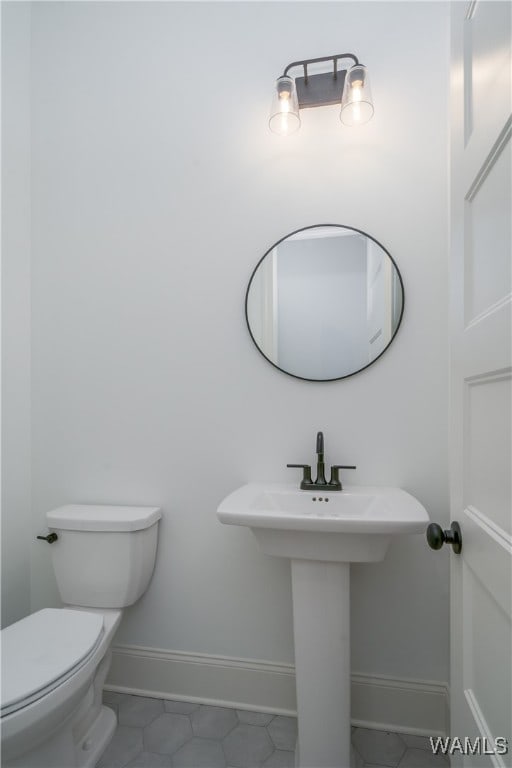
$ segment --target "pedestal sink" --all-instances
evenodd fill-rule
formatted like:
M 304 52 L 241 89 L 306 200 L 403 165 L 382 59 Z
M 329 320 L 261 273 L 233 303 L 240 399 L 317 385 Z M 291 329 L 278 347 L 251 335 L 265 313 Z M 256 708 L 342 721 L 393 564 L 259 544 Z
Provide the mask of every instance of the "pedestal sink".
M 291 562 L 298 725 L 297 768 L 350 768 L 350 562 L 380 562 L 385 555 L 392 537 L 399 535 L 423 533 L 429 521 L 427 512 L 417 499 L 399 488 L 348 486 L 341 492 L 304 491 L 291 484 L 264 484 L 250 483 L 236 490 L 225 498 L 218 507 L 217 513 L 221 523 L 248 526 L 265 554 L 289 558 Z

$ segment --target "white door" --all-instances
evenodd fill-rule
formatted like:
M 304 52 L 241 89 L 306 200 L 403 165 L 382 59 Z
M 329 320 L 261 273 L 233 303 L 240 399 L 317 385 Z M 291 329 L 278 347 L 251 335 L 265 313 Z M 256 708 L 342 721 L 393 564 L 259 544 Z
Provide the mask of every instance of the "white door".
M 512 640 L 511 629 L 512 551 L 511 470 L 511 102 L 510 68 L 511 8 L 510 2 L 452 2 L 451 99 L 451 229 L 451 519 L 459 522 L 462 532 L 462 554 L 451 553 L 451 737 L 460 739 L 462 752 L 476 751 L 475 756 L 459 754 L 459 745 L 452 742 L 452 765 L 504 768 L 512 765 Z M 508 740 L 508 754 L 502 740 Z

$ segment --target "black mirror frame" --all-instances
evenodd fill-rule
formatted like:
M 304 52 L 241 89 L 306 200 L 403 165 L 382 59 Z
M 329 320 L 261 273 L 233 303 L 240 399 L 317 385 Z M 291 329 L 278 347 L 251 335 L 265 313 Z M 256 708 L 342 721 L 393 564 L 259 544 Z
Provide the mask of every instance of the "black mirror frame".
M 339 381 L 355 375 L 365 370 L 377 362 L 387 350 L 395 339 L 400 327 L 404 313 L 405 303 L 405 293 L 403 279 L 397 264 L 389 252 L 378 240 L 362 230 L 347 225 L 333 224 L 316 224 L 300 228 L 287 234 L 274 243 L 265 253 L 260 259 L 253 270 L 247 286 L 245 298 L 245 314 L 246 324 L 251 338 L 255 346 L 259 352 L 274 368 L 287 375 L 300 380 L 319 383 L 335 381 Z M 396 270 L 402 291 L 402 303 L 401 310 L 396 329 L 390 341 L 378 356 L 368 364 L 357 370 L 349 374 L 343 376 L 325 379 L 312 379 L 294 374 L 281 368 L 268 357 L 265 354 L 258 345 L 252 333 L 249 322 L 248 311 L 248 301 L 249 293 L 253 278 L 260 265 L 273 249 L 285 240 L 298 233 L 311 229 L 321 228 L 322 227 L 333 227 L 351 230 L 368 238 L 378 245 L 385 253 L 388 257 Z

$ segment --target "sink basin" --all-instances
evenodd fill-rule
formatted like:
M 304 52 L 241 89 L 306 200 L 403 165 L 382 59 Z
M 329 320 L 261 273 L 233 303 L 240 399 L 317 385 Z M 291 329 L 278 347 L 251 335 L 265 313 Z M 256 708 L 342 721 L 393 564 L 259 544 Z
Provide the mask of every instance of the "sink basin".
M 249 526 L 265 554 L 284 557 L 339 562 L 373 562 L 383 560 L 393 535 L 423 533 L 429 521 L 427 512 L 417 499 L 402 489 L 390 487 L 346 486 L 342 492 L 304 491 L 291 484 L 266 484 L 248 483 L 224 498 L 216 513 L 222 523 Z
M 304 491 L 291 484 L 264 484 L 250 483 L 236 490 L 225 498 L 218 507 L 217 513 L 221 523 L 248 526 L 265 554 L 291 558 L 291 563 L 298 729 L 295 765 L 299 768 L 348 768 L 354 764 L 350 743 L 350 562 L 377 562 L 384 558 L 392 537 L 397 535 L 422 533 L 429 521 L 427 512 L 417 499 L 399 488 L 346 486 L 343 491 Z M 312 690 L 321 694 L 311 696 Z

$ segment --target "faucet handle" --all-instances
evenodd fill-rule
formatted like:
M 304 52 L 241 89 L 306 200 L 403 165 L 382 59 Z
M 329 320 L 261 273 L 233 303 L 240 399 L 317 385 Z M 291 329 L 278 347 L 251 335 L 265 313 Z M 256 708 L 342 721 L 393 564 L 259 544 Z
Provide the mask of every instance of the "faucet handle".
M 329 484 L 335 486 L 337 490 L 342 490 L 342 485 L 339 476 L 339 469 L 356 469 L 356 466 L 350 465 L 331 465 L 331 476 Z
M 303 473 L 302 484 L 308 483 L 312 483 L 311 470 L 311 466 L 306 464 L 287 464 L 287 468 L 303 468 Z

